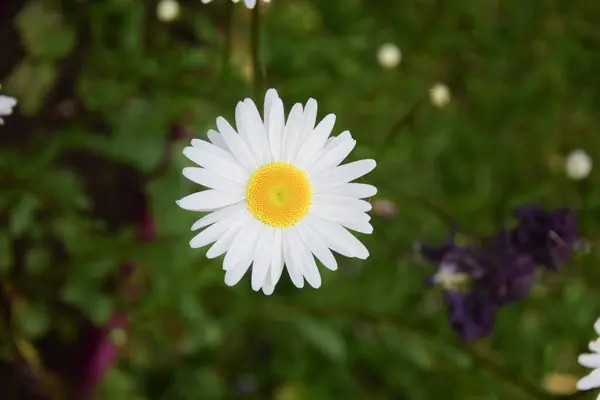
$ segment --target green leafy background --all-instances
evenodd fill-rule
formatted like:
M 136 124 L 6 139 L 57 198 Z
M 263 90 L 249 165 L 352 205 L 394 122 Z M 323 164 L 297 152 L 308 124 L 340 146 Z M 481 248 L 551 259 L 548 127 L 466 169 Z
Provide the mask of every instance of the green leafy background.
M 577 365 L 577 356 L 595 336 L 591 325 L 600 314 L 600 278 L 595 247 L 600 213 L 600 188 L 596 172 L 580 183 L 567 179 L 561 159 L 572 149 L 583 148 L 595 159 L 599 152 L 600 96 L 600 3 L 580 0 L 413 0 L 275 0 L 261 8 L 259 48 L 252 48 L 252 11 L 224 0 L 205 5 L 198 0 L 182 0 L 180 18 L 167 24 L 156 17 L 157 1 L 123 0 L 84 1 L 33 0 L 8 2 L 0 23 L 0 74 L 3 92 L 19 99 L 17 110 L 0 129 L 0 270 L 3 312 L 0 357 L 5 366 L 22 357 L 34 372 L 31 380 L 53 399 L 74 383 L 56 363 L 68 353 L 48 355 L 48 337 L 68 345 L 81 336 L 81 323 L 104 324 L 115 311 L 127 314 L 129 325 L 110 334 L 122 354 L 98 386 L 98 399 L 415 399 L 509 399 L 595 398 L 593 393 L 575 394 L 574 381 L 588 372 Z M 219 261 L 207 261 L 202 250 L 189 249 L 190 226 L 198 216 L 177 208 L 174 201 L 197 189 L 181 176 L 181 168 L 191 164 L 180 154 L 185 142 L 169 143 L 170 128 L 178 124 L 202 139 L 220 115 L 231 120 L 236 102 L 250 96 L 260 103 L 267 87 L 276 87 L 287 106 L 313 97 L 319 101 L 319 116 L 337 114 L 336 133 L 348 129 L 359 142 L 351 158 L 375 158 L 379 165 L 365 180 L 380 188 L 374 202 L 393 201 L 395 216 L 373 214 L 374 235 L 360 237 L 371 251 L 367 261 L 339 259 L 340 271 L 322 270 L 323 288 L 296 290 L 285 276 L 271 298 L 252 291 L 247 278 L 233 288 L 225 287 Z M 492 231 L 509 218 L 512 206 L 530 202 L 575 208 L 588 248 L 557 273 L 541 276 L 530 298 L 501 311 L 492 337 L 467 346 L 458 341 L 448 325 L 439 292 L 422 284 L 434 268 L 412 254 L 415 240 L 442 241 L 450 219 L 460 222 L 465 240 Z M 134 228 L 146 197 L 158 231 L 154 241 L 139 243 Z M 377 61 L 376 52 L 385 41 L 397 44 L 403 58 L 398 68 L 384 69 Z M 448 106 L 436 108 L 429 99 L 429 89 L 438 82 L 446 83 L 453 95 Z M 120 266 L 132 260 L 139 265 L 131 279 L 137 296 L 123 296 Z M 256 55 L 262 67 L 252 74 Z

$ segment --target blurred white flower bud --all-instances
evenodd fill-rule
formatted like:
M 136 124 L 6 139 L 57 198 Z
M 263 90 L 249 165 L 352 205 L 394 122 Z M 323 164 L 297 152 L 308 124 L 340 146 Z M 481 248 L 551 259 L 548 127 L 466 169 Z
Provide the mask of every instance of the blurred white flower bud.
M 568 154 L 565 160 L 565 165 L 564 165 L 566 174 L 570 179 L 577 180 L 581 180 L 586 178 L 590 173 L 592 169 L 593 163 L 591 157 L 584 151 L 580 149 L 576 149 Z
M 157 7 L 157 15 L 158 19 L 162 22 L 170 22 L 175 20 L 179 16 L 180 12 L 180 6 L 177 0 L 161 0 Z
M 449 88 L 445 84 L 441 83 L 437 83 L 432 87 L 431 87 L 429 91 L 430 99 L 431 103 L 435 106 L 440 107 L 440 108 L 445 106 L 449 103 L 451 98 L 451 94 Z
M 378 61 L 383 68 L 389 69 L 394 68 L 400 64 L 402 57 L 401 51 L 395 44 L 391 43 L 384 43 L 379 49 L 377 53 L 377 57 Z

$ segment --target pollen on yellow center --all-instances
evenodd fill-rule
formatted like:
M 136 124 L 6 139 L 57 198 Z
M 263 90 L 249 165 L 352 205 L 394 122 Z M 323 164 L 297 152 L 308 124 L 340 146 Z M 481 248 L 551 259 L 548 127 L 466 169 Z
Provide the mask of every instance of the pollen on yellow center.
M 279 162 L 274 162 L 261 167 L 254 172 L 249 181 L 246 193 L 246 199 L 248 208 L 253 215 L 262 222 L 273 227 L 283 228 L 294 225 L 304 217 L 310 207 L 312 197 L 309 179 L 304 172 L 290 164 Z

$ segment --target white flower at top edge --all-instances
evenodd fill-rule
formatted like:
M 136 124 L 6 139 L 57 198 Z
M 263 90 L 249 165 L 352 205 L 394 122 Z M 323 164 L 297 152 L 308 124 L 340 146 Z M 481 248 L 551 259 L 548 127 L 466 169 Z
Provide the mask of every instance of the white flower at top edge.
M 161 0 L 157 6 L 157 16 L 160 22 L 171 22 L 178 18 L 180 14 L 180 6 L 177 0 Z
M 314 288 L 321 287 L 321 276 L 314 257 L 333 272 L 338 267 L 331 250 L 347 257 L 365 259 L 369 256 L 368 249 L 346 229 L 368 234 L 373 231 L 367 211 L 371 210 L 371 204 L 363 199 L 373 196 L 377 191 L 375 187 L 367 184 L 350 182 L 374 170 L 376 164 L 374 160 L 362 160 L 340 165 L 357 144 L 348 131 L 330 137 L 336 118 L 334 114 L 329 114 L 315 126 L 317 115 L 317 101 L 311 98 L 304 106 L 298 102 L 291 108 L 286 122 L 283 103 L 274 89 L 269 89 L 264 98 L 264 122 L 254 102 L 250 98 L 238 103 L 235 110 L 237 131 L 222 117 L 217 118 L 217 130 L 208 130 L 208 141 L 196 139 L 182 153 L 202 168 L 183 168 L 183 175 L 192 181 L 209 188 L 185 197 L 176 202 L 181 208 L 193 211 L 211 212 L 193 224 L 192 230 L 204 229 L 191 240 L 190 245 L 194 249 L 214 243 L 207 252 L 207 257 L 212 259 L 224 254 L 225 285 L 232 286 L 237 284 L 251 267 L 251 286 L 256 291 L 260 289 L 267 295 L 272 294 L 285 268 L 295 287 L 302 288 L 305 281 Z
M 600 388 L 600 338 L 597 339 L 589 343 L 589 349 L 591 353 L 583 354 L 579 356 L 578 361 L 582 366 L 593 369 L 588 375 L 580 379 L 577 384 L 578 390 L 582 391 L 596 388 Z M 598 319 L 594 326 L 596 332 L 600 337 L 600 319 Z M 596 399 L 600 400 L 600 393 Z
M 256 5 L 257 0 L 244 0 L 244 2 L 247 8 L 251 9 L 255 7 Z M 201 0 L 202 2 L 202 3 L 206 4 L 211 2 L 214 0 Z M 234 2 L 234 3 L 238 3 L 240 1 L 238 0 L 230 0 Z
M 4 122 L 2 117 L 8 116 L 12 114 L 13 110 L 17 103 L 16 99 L 8 96 L 0 95 L 0 124 L 1 126 Z

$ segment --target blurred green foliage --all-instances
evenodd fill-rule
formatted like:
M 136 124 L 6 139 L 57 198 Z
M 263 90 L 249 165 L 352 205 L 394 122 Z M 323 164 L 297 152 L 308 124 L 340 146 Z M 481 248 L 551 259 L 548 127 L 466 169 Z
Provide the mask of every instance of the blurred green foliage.
M 199 0 L 181 0 L 181 17 L 169 24 L 156 19 L 156 1 L 106 0 L 101 2 L 28 0 L 10 21 L 24 50 L 21 58 L 0 49 L 13 63 L 3 81 L 3 91 L 19 99 L 18 111 L 0 129 L 0 215 L 0 277 L 12 314 L 12 325 L 2 330 L 1 358 L 11 361 L 19 352 L 10 343 L 21 340 L 34 343 L 52 332 L 68 343 L 76 340 L 82 317 L 101 326 L 117 310 L 129 316 L 128 328 L 114 333 L 121 348 L 121 359 L 106 375 L 99 390 L 101 399 L 339 399 L 544 399 L 544 380 L 550 373 L 583 374 L 575 359 L 593 335 L 592 322 L 600 315 L 599 272 L 595 247 L 556 274 L 542 277 L 531 298 L 500 313 L 496 330 L 489 339 L 468 347 L 458 342 L 448 325 L 438 291 L 424 288 L 424 279 L 434 269 L 412 255 L 412 243 L 417 240 L 441 241 L 449 223 L 425 204 L 430 202 L 461 224 L 465 239 L 494 230 L 517 204 L 532 202 L 577 208 L 583 237 L 598 238 L 600 187 L 595 171 L 585 182 L 569 181 L 559 161 L 570 149 L 583 148 L 595 159 L 600 153 L 600 35 L 600 3 L 580 0 L 504 0 L 275 0 L 262 8 L 260 52 L 265 87 L 276 87 L 287 105 L 313 97 L 319 101 L 320 117 L 330 112 L 337 114 L 336 132 L 349 129 L 359 142 L 352 158 L 376 158 L 379 166 L 367 179 L 379 188 L 377 199 L 391 199 L 398 209 L 393 219 L 374 215 L 375 234 L 363 239 L 372 253 L 366 262 L 341 259 L 338 273 L 323 270 L 323 289 L 298 291 L 284 277 L 271 298 L 252 292 L 246 280 L 234 288 L 224 287 L 221 266 L 187 245 L 195 216 L 176 208 L 174 201 L 196 189 L 179 174 L 190 163 L 179 153 L 184 143 L 168 146 L 170 127 L 181 124 L 201 138 L 220 115 L 231 119 L 236 101 L 252 95 L 250 36 L 251 11 L 222 0 L 204 6 Z M 147 197 L 158 235 L 152 242 L 140 243 L 133 232 Z M 396 43 L 403 52 L 398 68 L 382 69 L 375 53 L 384 42 Z M 129 260 L 138 266 L 131 280 L 138 294 L 134 301 L 112 282 Z M 451 102 L 441 109 L 430 104 L 427 91 L 438 81 L 449 85 Z

